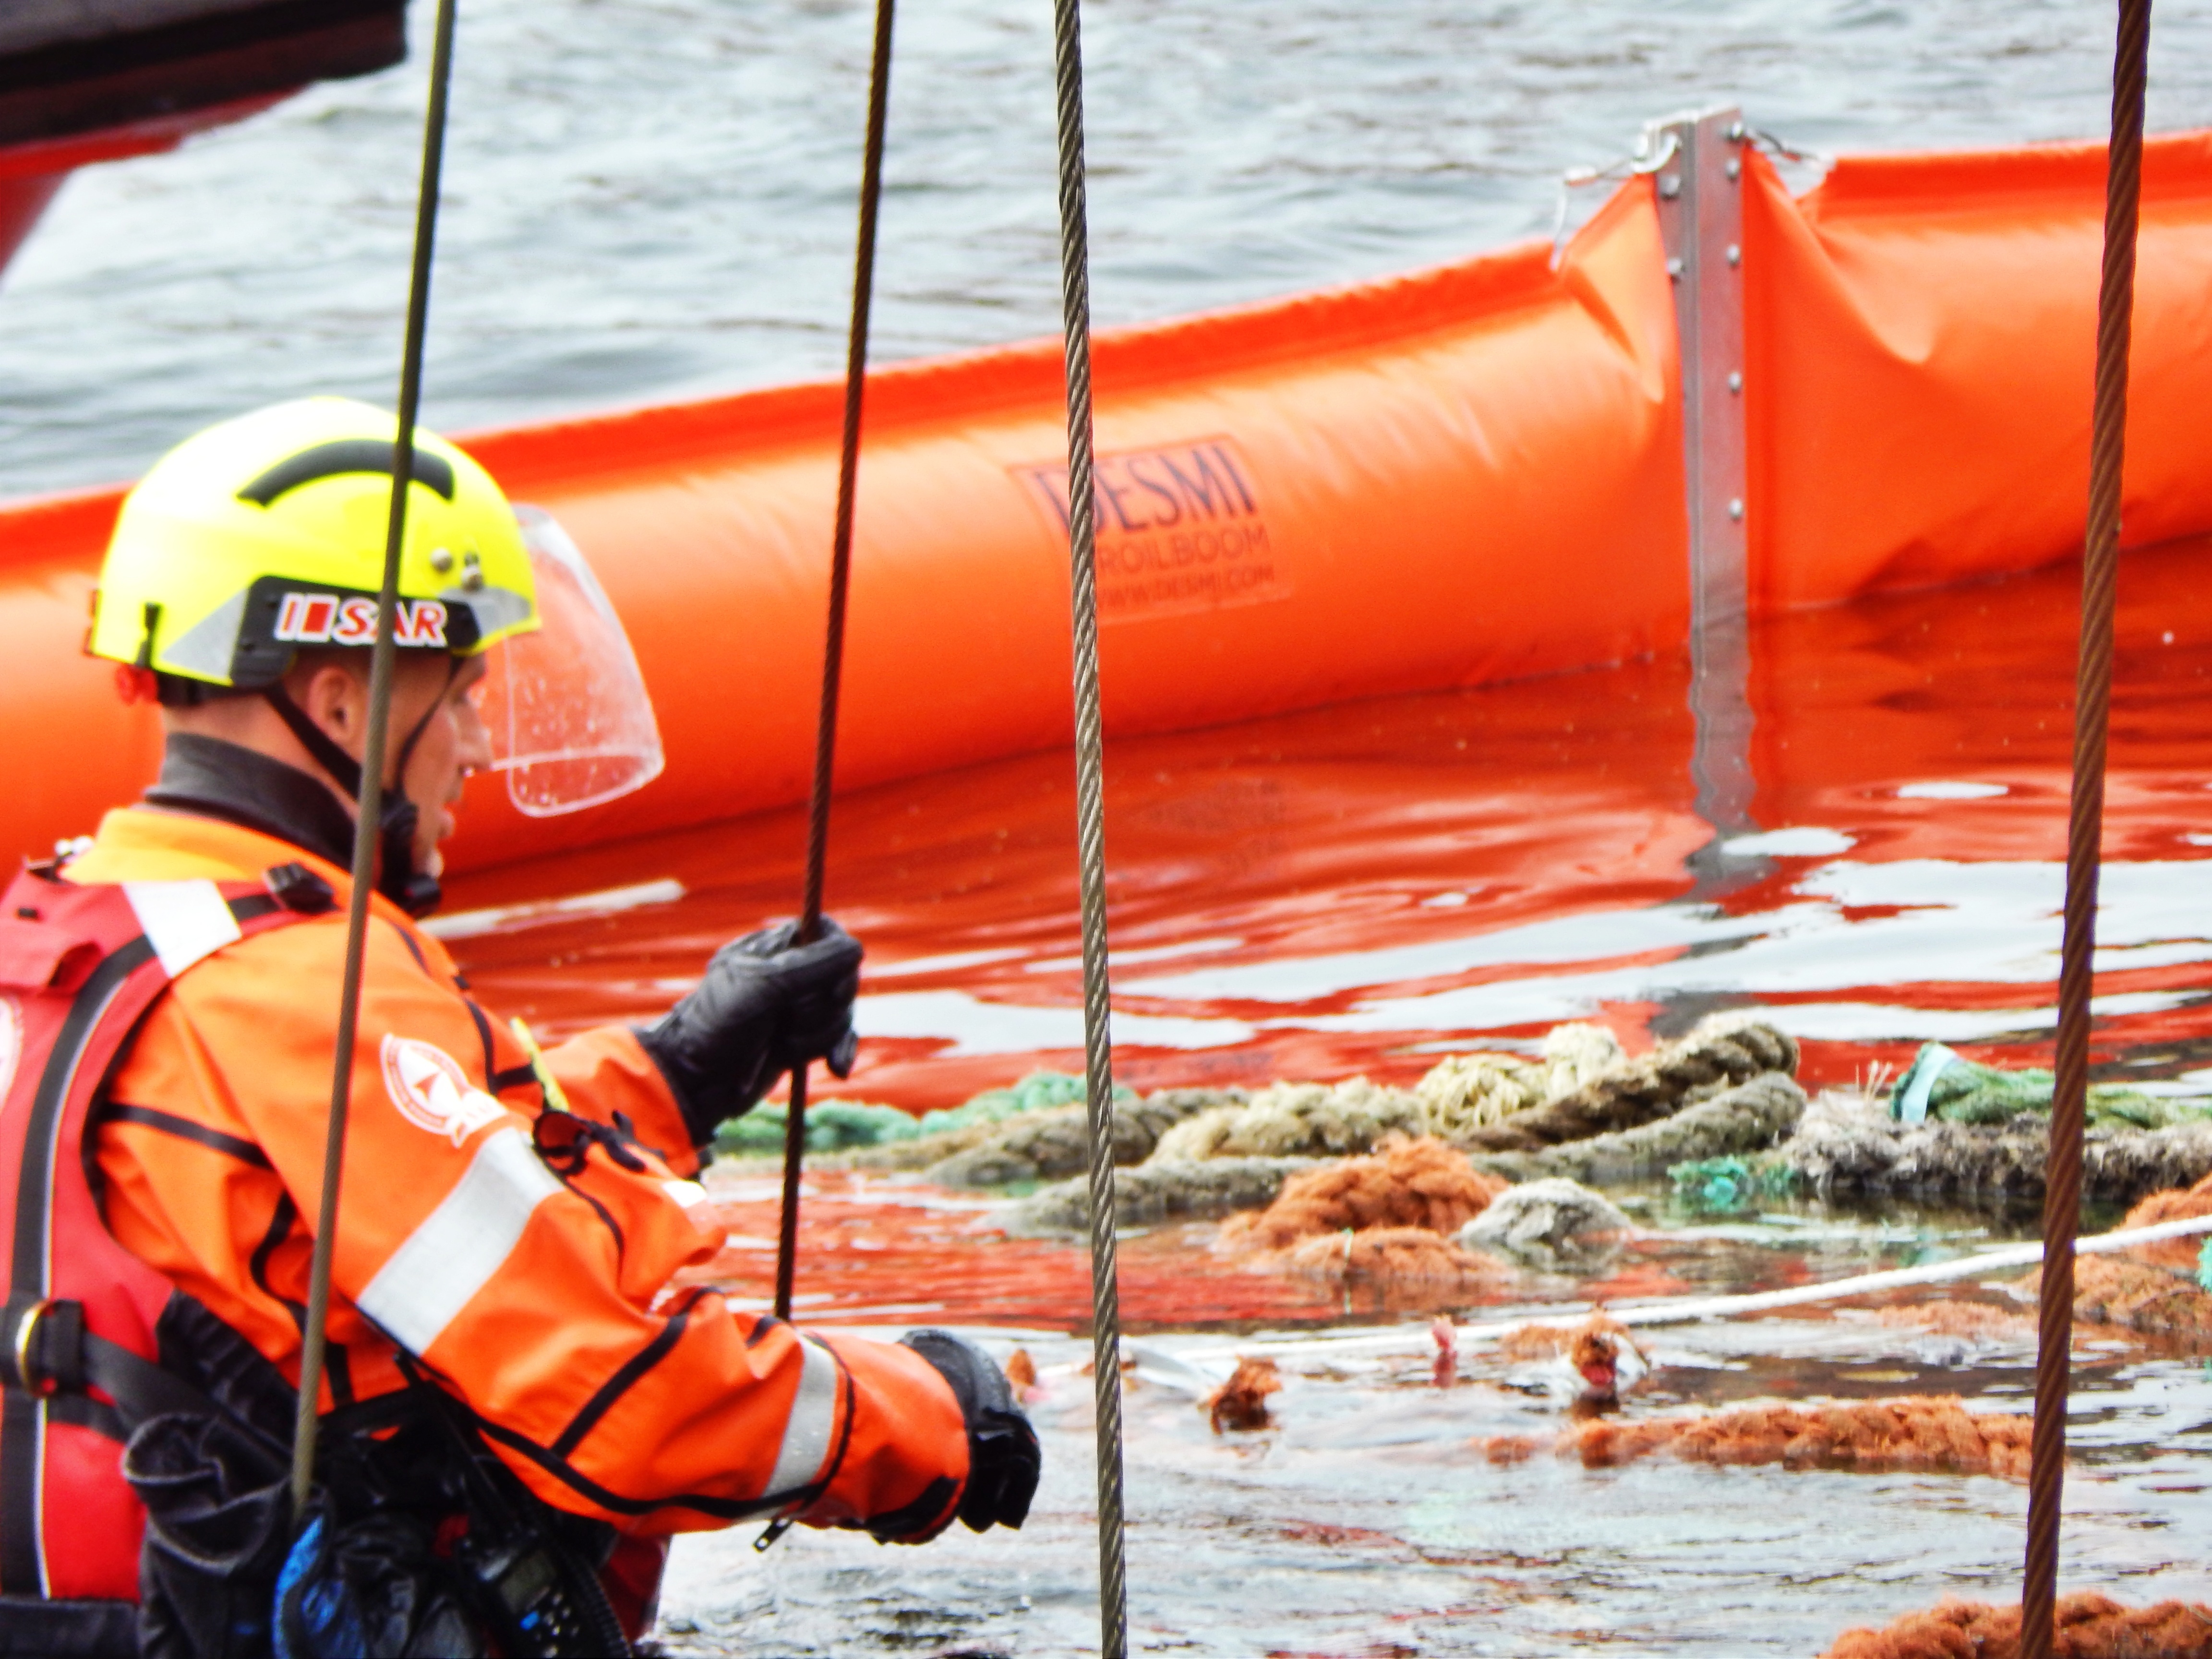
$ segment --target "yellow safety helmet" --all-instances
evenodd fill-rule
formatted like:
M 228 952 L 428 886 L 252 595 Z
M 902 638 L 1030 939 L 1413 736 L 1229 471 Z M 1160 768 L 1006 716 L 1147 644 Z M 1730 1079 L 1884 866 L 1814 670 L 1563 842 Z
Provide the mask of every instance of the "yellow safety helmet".
M 167 453 L 126 497 L 100 575 L 89 653 L 164 674 L 243 690 L 265 688 L 282 679 L 301 647 L 372 645 L 387 538 L 396 417 L 352 399 L 319 396 L 277 404 L 209 428 Z M 467 656 L 539 626 L 537 581 L 515 511 L 485 469 L 453 445 L 417 427 L 395 623 L 398 646 Z

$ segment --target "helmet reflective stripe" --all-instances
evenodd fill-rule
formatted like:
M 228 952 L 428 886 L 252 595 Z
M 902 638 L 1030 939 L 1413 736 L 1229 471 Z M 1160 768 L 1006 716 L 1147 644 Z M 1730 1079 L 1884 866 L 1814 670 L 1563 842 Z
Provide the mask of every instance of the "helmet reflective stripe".
M 301 647 L 372 644 L 391 508 L 395 422 L 389 414 L 349 400 L 324 398 L 279 404 L 208 428 L 162 458 L 125 500 L 103 568 L 90 650 L 95 655 L 244 690 L 281 680 Z M 481 465 L 434 434 L 417 430 L 400 565 L 395 635 L 400 647 L 470 654 L 538 625 L 535 575 L 511 505 Z
M 246 604 L 246 594 L 242 591 L 230 597 L 168 647 L 165 653 L 167 669 L 201 679 L 226 682 L 230 678 L 234 654 Z

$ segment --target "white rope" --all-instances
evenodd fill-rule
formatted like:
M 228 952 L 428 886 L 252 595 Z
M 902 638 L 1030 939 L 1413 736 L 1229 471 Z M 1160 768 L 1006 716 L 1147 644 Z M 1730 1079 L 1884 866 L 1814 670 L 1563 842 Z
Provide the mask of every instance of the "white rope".
M 2031 1242 L 1985 1251 L 1944 1262 L 1874 1273 L 1788 1290 L 1729 1296 L 1679 1298 L 1603 1309 L 1608 1317 L 1629 1327 L 1664 1325 L 1741 1316 L 1899 1289 L 1974 1278 L 1989 1273 L 2038 1265 L 2044 1251 L 2040 1242 Z M 1249 1355 L 1289 1355 L 1324 1350 L 1333 1353 L 1419 1346 L 1434 1340 L 1426 1325 L 1346 1336 L 1319 1334 L 1176 1353 L 1176 1358 L 1195 1366 Z M 2173 1238 L 2212 1232 L 2212 1216 L 2188 1218 L 2083 1238 L 2076 1243 L 2076 1254 L 2108 1253 Z M 1487 1321 L 1455 1328 L 1455 1340 L 1480 1343 L 1492 1340 L 1507 1330 L 1529 1326 L 1567 1327 L 1579 1323 L 1597 1310 L 1595 1304 L 1579 1304 L 1572 1310 Z

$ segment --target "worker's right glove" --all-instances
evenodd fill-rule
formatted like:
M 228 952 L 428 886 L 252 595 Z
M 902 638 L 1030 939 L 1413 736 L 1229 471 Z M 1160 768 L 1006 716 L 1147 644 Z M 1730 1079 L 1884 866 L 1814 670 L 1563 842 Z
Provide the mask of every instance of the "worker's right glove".
M 1018 1530 L 1025 1519 L 1040 1479 L 1041 1449 L 1035 1431 L 1013 1399 L 1009 1382 L 997 1365 L 975 1345 L 944 1330 L 927 1329 L 909 1333 L 900 1343 L 915 1351 L 944 1376 L 959 1403 L 967 1428 L 970 1469 L 957 1513 L 959 1520 L 978 1534 L 998 1523 Z
M 858 1045 L 851 1020 L 863 947 L 826 916 L 816 940 L 796 945 L 796 922 L 758 931 L 726 945 L 712 957 L 702 982 L 654 1024 L 637 1030 L 639 1040 L 672 1087 L 696 1145 L 704 1146 L 721 1122 L 750 1110 L 781 1073 L 819 1058 L 841 1079 L 849 1073 Z

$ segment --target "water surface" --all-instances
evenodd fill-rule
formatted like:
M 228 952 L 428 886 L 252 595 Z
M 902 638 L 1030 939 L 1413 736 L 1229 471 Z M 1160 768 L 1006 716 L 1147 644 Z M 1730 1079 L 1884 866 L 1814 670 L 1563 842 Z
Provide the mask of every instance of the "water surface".
M 2063 848 L 2075 577 L 2063 571 L 1775 620 L 1753 636 L 1757 832 L 1722 850 L 1723 880 L 1695 878 L 1686 662 L 1675 657 L 1461 694 L 1391 699 L 1111 746 L 1108 758 L 1118 1066 L 1139 1086 L 1352 1074 L 1410 1081 L 1446 1049 L 1525 1047 L 1561 1019 L 1601 1019 L 1638 1048 L 1715 1008 L 1756 1002 L 1802 1040 L 1811 1082 L 1858 1078 L 1932 1036 L 2011 1064 L 2048 1056 Z M 2094 135 L 2106 119 L 2110 9 L 2088 2 L 1537 6 L 1097 0 L 1087 9 L 1097 308 L 1105 322 L 1164 316 L 1454 258 L 1552 228 L 1561 168 L 1616 158 L 1646 118 L 1723 97 L 1806 150 L 1874 150 Z M 1132 1618 L 1139 1650 L 1206 1654 L 1810 1654 L 1849 1623 L 1881 1620 L 1954 1590 L 2010 1599 L 2025 1494 L 1995 1479 L 1485 1462 L 1474 1437 L 1555 1421 L 1537 1401 L 1477 1385 L 1431 1389 L 1418 1339 L 1399 1355 L 1294 1362 L 1274 1431 L 1217 1439 L 1182 1394 L 1146 1383 L 1129 1397 Z M 425 416 L 457 428 L 824 374 L 841 363 L 868 11 L 853 0 L 468 0 Z M 315 391 L 392 395 L 422 85 L 420 63 L 308 95 L 185 150 L 81 175 L 0 288 L 0 492 L 36 491 L 127 477 L 198 424 L 275 398 Z M 1073 1654 L 1095 1642 L 1087 1383 L 1073 1376 L 1088 1276 L 1073 1243 L 1004 1237 L 986 1201 L 920 1185 L 823 1176 L 810 1188 L 799 1308 L 818 1322 L 968 1325 L 1045 1364 L 1047 1480 L 1030 1529 L 902 1551 L 800 1532 L 758 1557 L 744 1528 L 678 1549 L 664 1635 L 678 1652 Z M 870 949 L 856 1096 L 942 1104 L 1039 1066 L 1073 1067 L 1079 1046 L 1071 762 L 1054 753 L 862 793 L 839 803 L 830 896 Z M 1042 0 L 912 0 L 902 9 L 878 313 L 880 355 L 903 357 L 1049 332 L 1057 321 L 1048 13 Z M 2212 548 L 2135 554 L 2124 564 L 2095 1051 L 2100 1071 L 2166 1087 L 2203 1086 L 2211 986 Z M 556 1032 L 663 1008 L 722 939 L 796 907 L 801 825 L 787 811 L 483 874 L 459 884 L 447 932 L 486 1000 Z M 2135 1600 L 2212 1595 L 2203 1556 L 2212 1390 L 2198 1359 L 2124 1346 L 2081 1352 L 2066 1577 Z M 1693 1227 L 1656 1201 L 1638 1215 L 1672 1230 L 1585 1277 L 1522 1276 L 1450 1310 L 1793 1282 L 1963 1250 L 2018 1219 L 1802 1206 Z M 1670 1334 L 1643 1411 L 1936 1388 L 2016 1410 L 2028 1386 L 2024 1341 L 1948 1348 L 1865 1319 L 1816 1317 Z M 1124 1241 L 1131 1328 L 1188 1353 L 1436 1312 L 1432 1298 L 1353 1294 L 1223 1262 L 1202 1224 Z M 2212 0 L 2172 0 L 2157 11 L 2149 111 L 2154 130 L 2212 121 Z M 747 1173 L 717 1187 L 736 1236 L 714 1274 L 742 1303 L 766 1295 L 774 1193 Z
M 1712 833 L 1692 811 L 1685 664 L 1674 657 L 1447 696 L 1388 699 L 1109 747 L 1118 1072 L 1140 1085 L 1368 1074 L 1410 1081 L 1446 1049 L 1528 1047 L 1559 1020 L 1599 1018 L 1637 1049 L 1717 1007 L 1756 1004 L 1802 1041 L 1810 1083 L 1862 1079 L 1933 1036 L 2005 1064 L 2048 1063 L 2062 886 L 2077 572 L 2067 567 L 2000 582 L 1867 601 L 1762 623 L 1753 631 L 1756 832 L 1725 847 L 1718 881 L 1691 873 Z M 1120 1248 L 1124 1317 L 1140 1340 L 1218 1364 L 1272 1335 L 1306 1334 L 1272 1431 L 1215 1437 L 1186 1393 L 1141 1380 L 1127 1403 L 1132 1635 L 1138 1651 L 1212 1655 L 1810 1655 L 1841 1632 L 1961 1594 L 2015 1597 L 2026 1493 L 1993 1477 L 1698 1468 L 1662 1460 L 1596 1472 L 1547 1456 L 1499 1468 L 1475 1442 L 1557 1427 L 1559 1408 L 1471 1377 L 1449 1391 L 1431 1387 L 1423 1328 L 1430 1316 L 1780 1286 L 1950 1256 L 2033 1228 L 2034 1217 L 1797 1203 L 1712 1221 L 1645 1193 L 1635 1214 L 1656 1233 L 1586 1273 L 1516 1273 L 1476 1291 L 1344 1290 L 1223 1257 L 1208 1222 L 1138 1230 Z M 1096 1650 L 1087 1351 L 1088 1267 L 1077 1241 L 1007 1237 L 992 1200 L 905 1181 L 820 1175 L 804 1205 L 797 1312 L 817 1325 L 968 1327 L 1003 1355 L 1018 1340 L 1046 1368 L 1046 1481 L 1028 1529 L 903 1551 L 801 1530 L 759 1556 L 744 1531 L 685 1540 L 675 1553 L 663 1635 L 677 1653 L 1052 1655 Z M 854 1094 L 918 1105 L 951 1100 L 1042 1065 L 1076 1068 L 1080 1032 L 1070 757 L 1052 753 L 857 793 L 838 805 L 831 903 L 870 943 Z M 2131 554 L 2123 563 L 2094 1053 L 2100 1073 L 2198 1093 L 2212 1083 L 2205 1001 L 2212 988 L 2211 544 Z M 802 830 L 788 811 L 471 878 L 446 925 L 481 992 L 557 1030 L 661 1006 L 721 938 L 793 906 Z M 2063 1582 L 2143 1601 L 2211 1596 L 2212 1379 L 2200 1357 L 2089 1335 L 2077 1348 Z M 1864 1308 L 1663 1332 L 1632 1414 L 1939 1391 L 1982 1410 L 2025 1410 L 2033 1389 L 2028 1328 L 1967 1343 L 1876 1322 Z M 737 1166 L 715 1182 L 735 1237 L 709 1276 L 743 1306 L 768 1305 L 777 1195 L 765 1170 Z M 1368 1325 L 1407 1332 L 1391 1353 L 1325 1346 Z M 1996 1284 L 1962 1292 L 2002 1309 L 2022 1305 Z
M 1997 1477 L 1692 1466 L 1664 1458 L 1595 1471 L 1547 1454 L 1499 1468 L 1480 1448 L 1492 1435 L 1555 1437 L 1567 1415 L 1474 1342 L 1453 1387 L 1435 1387 L 1425 1316 L 1440 1311 L 1498 1322 L 1531 1305 L 1790 1284 L 1960 1255 L 2011 1231 L 1973 1214 L 1790 1204 L 1714 1221 L 1648 1194 L 1629 1201 L 1652 1233 L 1582 1273 L 1511 1274 L 1479 1295 L 1341 1293 L 1219 1256 L 1206 1223 L 1161 1229 L 1123 1241 L 1123 1303 L 1144 1365 L 1125 1397 L 1131 1633 L 1135 1651 L 1224 1656 L 1543 1656 L 1602 1651 L 1803 1657 L 1853 1624 L 1878 1624 L 1954 1593 L 2002 1602 L 2016 1597 L 2026 1489 Z M 829 1177 L 810 1195 L 800 1313 L 817 1324 L 961 1323 L 1001 1358 L 1020 1345 L 1040 1366 L 1046 1480 L 1022 1534 L 951 1532 L 921 1552 L 801 1529 L 759 1555 L 748 1528 L 683 1540 L 673 1556 L 661 1635 L 674 1653 L 708 1655 L 1069 1655 L 1097 1650 L 1089 1343 L 1060 1334 L 1088 1299 L 1079 1245 L 997 1238 L 982 1202 L 909 1184 Z M 2076 1346 L 2063 1583 L 2103 1588 L 2131 1603 L 2212 1595 L 2202 1543 L 2212 1522 L 2212 1382 L 2201 1358 L 2085 1328 Z M 1643 1333 L 1654 1370 L 1621 1405 L 1631 1419 L 1778 1402 L 1959 1394 L 1972 1411 L 2024 1412 L 2031 1399 L 2034 1341 L 2027 1309 L 1997 1282 L 1959 1291 L 2011 1319 L 1978 1339 L 1941 1338 L 1858 1307 Z M 1175 1362 L 1224 1371 L 1235 1354 L 1272 1344 L 1287 1379 L 1267 1430 L 1213 1435 Z M 755 1178 L 715 1187 L 739 1227 L 773 1228 L 773 1183 Z M 766 1297 L 773 1247 L 741 1238 L 729 1281 L 749 1306 Z M 1383 1350 L 1332 1340 L 1326 1328 L 1373 1322 L 1405 1328 L 1407 1340 Z
M 1552 229 L 1563 169 L 1620 158 L 1643 123 L 1687 106 L 1730 100 L 1798 149 L 1828 153 L 2001 143 L 2100 134 L 2108 119 L 2112 8 L 2095 0 L 1596 0 L 1561 7 L 1504 0 L 1096 0 L 1085 9 L 1096 310 L 1102 323 L 1158 318 L 1454 259 Z M 425 398 L 431 424 L 465 429 L 841 371 L 872 9 L 861 0 L 464 0 Z M 374 77 L 328 86 L 176 154 L 78 174 L 0 287 L 0 495 L 130 477 L 199 425 L 281 397 L 335 391 L 386 402 L 394 395 L 423 87 L 421 58 Z M 1047 334 L 1060 326 L 1048 0 L 908 0 L 900 7 L 876 326 L 879 355 L 891 359 Z M 2212 0 L 2161 0 L 2153 33 L 2148 119 L 2154 131 L 2212 123 Z
M 1366 1075 L 1409 1083 L 1449 1048 L 1527 1047 L 1560 1021 L 1596 1018 L 1637 1050 L 1715 1009 L 1754 1002 L 1803 1042 L 1809 1082 L 1850 1081 L 1934 1038 L 2004 1064 L 2045 1063 L 2055 1019 L 2077 578 L 2064 567 L 2014 580 L 1844 605 L 1762 624 L 1753 640 L 1757 833 L 1729 842 L 1720 884 L 1694 880 L 1687 862 L 1712 836 L 1692 809 L 1686 663 L 1675 656 L 1459 693 L 1374 700 L 1246 724 L 1109 745 L 1107 810 L 1118 1067 L 1138 1086 Z M 1071 761 L 1045 753 L 842 797 L 833 827 L 830 906 L 870 946 L 858 1023 L 866 1042 L 847 1094 L 914 1106 L 947 1103 L 1041 1066 L 1079 1070 L 1081 1028 Z M 2152 1085 L 2203 1088 L 2212 959 L 2212 726 L 2203 716 L 2212 655 L 2212 545 L 2132 554 L 2124 566 L 2100 935 L 2097 1058 L 2106 1071 Z M 689 985 L 716 943 L 795 907 L 804 833 L 793 810 L 466 878 L 441 926 L 485 996 L 556 1030 L 653 1012 Z M 516 910 L 562 895 L 569 908 Z

